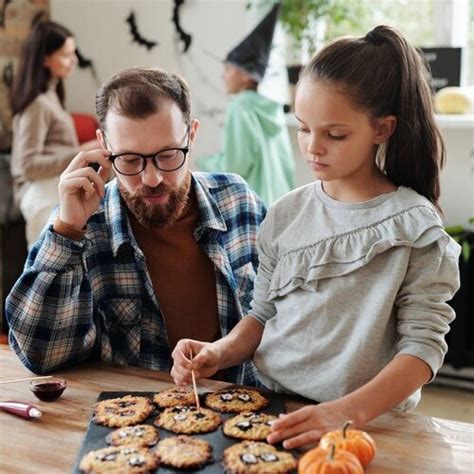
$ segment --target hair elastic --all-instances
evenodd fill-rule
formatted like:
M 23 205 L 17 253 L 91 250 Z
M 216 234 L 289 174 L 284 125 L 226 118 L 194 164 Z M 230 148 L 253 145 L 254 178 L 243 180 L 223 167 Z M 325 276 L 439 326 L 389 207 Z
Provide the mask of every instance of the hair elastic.
M 377 32 L 376 33 L 373 29 L 366 34 L 364 39 L 369 43 L 375 46 L 379 46 L 384 42 L 384 38 Z

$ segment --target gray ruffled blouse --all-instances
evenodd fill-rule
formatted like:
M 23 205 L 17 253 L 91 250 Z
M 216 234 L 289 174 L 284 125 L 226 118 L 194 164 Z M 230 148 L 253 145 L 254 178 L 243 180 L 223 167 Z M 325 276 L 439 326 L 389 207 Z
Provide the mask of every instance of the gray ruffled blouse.
M 434 376 L 442 364 L 447 348 L 445 336 L 455 315 L 446 301 L 450 300 L 459 287 L 458 259 L 461 247 L 445 233 L 439 214 L 428 200 L 405 186 L 366 202 L 346 203 L 337 201 L 325 194 L 321 181 L 293 190 L 271 207 L 259 233 L 258 246 L 260 262 L 250 314 L 265 326 L 261 343 L 254 356 L 261 382 L 271 389 L 298 394 L 320 402 L 336 399 L 367 383 L 398 354 L 409 354 L 420 358 L 429 365 Z M 405 411 L 418 403 L 421 394 L 417 391 L 398 407 Z

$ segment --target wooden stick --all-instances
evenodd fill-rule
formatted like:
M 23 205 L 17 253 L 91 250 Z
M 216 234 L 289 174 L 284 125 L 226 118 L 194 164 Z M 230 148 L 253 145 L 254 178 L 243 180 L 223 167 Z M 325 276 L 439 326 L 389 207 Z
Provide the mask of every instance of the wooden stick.
M 200 409 L 200 403 L 198 394 L 197 389 L 195 375 L 194 370 L 191 370 L 192 379 L 193 387 L 194 394 L 197 408 Z M 193 356 L 192 349 L 190 349 L 190 359 L 192 362 Z
M 43 376 L 31 377 L 15 379 L 4 381 L 0 381 L 0 384 L 5 384 L 23 381 L 35 380 L 42 379 L 48 379 L 54 377 L 50 375 L 48 376 Z

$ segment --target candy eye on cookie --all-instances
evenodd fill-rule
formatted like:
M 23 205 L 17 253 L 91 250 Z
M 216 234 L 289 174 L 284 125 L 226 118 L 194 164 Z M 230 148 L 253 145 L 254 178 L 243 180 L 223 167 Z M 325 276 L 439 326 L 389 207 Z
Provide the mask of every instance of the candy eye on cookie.
M 153 397 L 153 401 L 158 407 L 162 408 L 173 407 L 173 406 L 194 405 L 196 404 L 194 393 L 192 388 L 188 386 L 189 387 L 173 387 L 169 389 L 156 393 Z
M 80 469 L 85 472 L 138 472 L 133 468 L 141 468 L 139 472 L 149 472 L 157 468 L 159 464 L 158 458 L 152 452 L 146 448 L 138 447 L 109 447 L 89 452 L 81 461 Z
M 206 394 L 205 399 L 205 404 L 209 407 L 220 412 L 227 413 L 239 413 L 243 411 L 257 411 L 262 409 L 269 405 L 270 401 L 257 390 L 244 388 L 237 388 L 233 389 L 226 389 Z
M 285 473 L 290 472 L 296 468 L 297 462 L 291 453 L 277 450 L 275 447 L 262 442 L 244 441 L 228 448 L 224 451 L 223 464 L 226 472 L 236 472 L 257 473 L 274 472 Z
M 209 409 L 203 408 L 199 408 L 192 406 L 177 406 L 166 408 L 154 421 L 154 425 L 179 434 L 186 434 L 205 433 L 215 431 L 222 422 L 221 416 L 217 413 Z
M 271 426 L 278 416 L 262 413 L 243 412 L 236 416 L 225 421 L 223 428 L 224 434 L 232 438 L 260 441 L 264 441 L 271 432 Z
M 154 410 L 152 403 L 148 398 L 128 395 L 123 397 L 104 400 L 96 403 L 94 406 L 94 412 L 93 421 L 98 424 L 114 428 L 135 425 L 144 421 L 149 417 Z

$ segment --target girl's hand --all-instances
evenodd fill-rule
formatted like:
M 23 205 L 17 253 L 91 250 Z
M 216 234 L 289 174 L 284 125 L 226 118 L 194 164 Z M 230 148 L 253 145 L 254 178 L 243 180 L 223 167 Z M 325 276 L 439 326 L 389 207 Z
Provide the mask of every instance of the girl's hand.
M 291 449 L 318 442 L 321 437 L 328 431 L 341 428 L 348 419 L 355 420 L 340 402 L 336 401 L 306 406 L 288 414 L 283 414 L 272 426 L 272 433 L 266 438 L 269 443 L 274 444 L 284 440 L 283 445 L 284 449 Z
M 176 345 L 172 355 L 174 363 L 170 373 L 173 378 L 176 385 L 186 385 L 192 382 L 191 370 L 193 369 L 196 379 L 209 377 L 215 374 L 220 368 L 222 360 L 222 353 L 216 343 L 208 343 L 187 339 L 182 339 Z M 192 353 L 193 355 L 192 362 L 190 359 Z
M 74 227 L 79 230 L 83 228 L 92 214 L 97 210 L 101 199 L 105 193 L 104 186 L 110 174 L 112 163 L 106 159 L 111 152 L 103 150 L 97 149 L 89 152 L 81 152 L 74 158 L 66 169 L 61 175 L 58 188 L 59 192 L 60 209 L 59 216 L 61 221 Z M 99 165 L 98 172 L 88 165 L 95 163 Z

